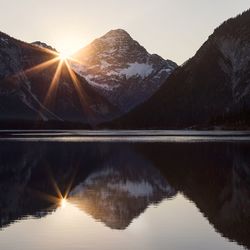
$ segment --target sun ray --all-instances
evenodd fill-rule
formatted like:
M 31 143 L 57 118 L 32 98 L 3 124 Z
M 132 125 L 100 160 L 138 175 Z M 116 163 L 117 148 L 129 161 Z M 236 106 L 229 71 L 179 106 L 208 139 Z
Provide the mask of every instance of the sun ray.
M 55 58 L 45 61 L 39 64 L 27 69 L 21 71 L 10 77 L 14 77 L 21 76 L 27 74 L 38 73 L 43 70 L 51 66 L 56 63 L 58 64 L 44 99 L 43 104 L 46 108 L 50 105 L 51 97 L 56 95 L 58 84 L 62 73 L 62 69 L 63 65 L 65 65 L 77 94 L 81 105 L 83 110 L 87 115 L 86 119 L 91 125 L 93 121 L 93 113 L 90 106 L 89 98 L 84 89 L 81 82 L 76 73 L 72 69 L 69 63 L 69 61 L 77 63 L 83 65 L 83 63 L 72 57 L 65 57 L 59 53 L 50 50 L 45 48 L 38 48 L 56 56 Z
M 46 48 L 38 45 L 33 44 L 33 47 L 36 48 L 36 49 L 41 51 L 42 49 L 42 51 L 55 56 L 58 57 L 59 55 L 59 53 L 58 52 L 51 49 Z
M 12 79 L 16 77 L 23 76 L 25 74 L 27 74 L 38 73 L 38 72 L 43 70 L 47 68 L 60 60 L 60 58 L 59 57 L 55 57 L 55 58 L 48 60 L 32 67 L 24 70 L 21 70 L 8 77 L 8 78 Z
M 62 199 L 64 198 L 61 191 L 60 190 L 58 185 L 53 176 L 51 169 L 48 167 L 47 166 L 48 175 L 52 185 L 53 185 L 53 187 L 57 195 L 57 198 L 61 200 Z
M 55 58 L 54 58 L 50 60 L 44 62 L 35 66 L 24 71 L 24 73 L 28 74 L 31 73 L 36 73 L 50 66 L 59 61 L 59 58 L 57 57 Z
M 76 175 L 77 171 L 77 169 L 74 171 L 72 177 L 64 195 L 62 191 L 61 191 L 54 177 L 52 170 L 48 165 L 46 168 L 46 171 L 51 184 L 55 192 L 55 195 L 54 195 L 39 191 L 39 190 L 31 188 L 27 188 L 27 191 L 34 195 L 38 198 L 42 199 L 49 202 L 53 204 L 57 207 L 58 205 L 61 206 L 66 203 L 67 203 L 67 197 L 69 192 L 72 187 L 73 181 Z
M 58 83 L 60 79 L 63 63 L 63 62 L 61 59 L 58 64 L 57 68 L 50 84 L 48 91 L 44 100 L 44 104 L 46 107 L 49 103 L 51 96 L 53 92 L 56 92 L 58 85 Z
M 60 203 L 61 199 L 64 199 L 60 197 L 56 197 L 52 195 L 48 194 L 45 193 L 37 190 L 32 189 L 28 189 L 28 191 L 34 195 L 36 195 L 36 197 L 40 197 L 38 198 L 45 200 L 54 204 L 56 204 Z
M 77 176 L 78 168 L 78 164 L 77 166 L 74 170 L 72 175 L 69 181 L 69 183 L 66 188 L 64 196 L 65 199 L 67 199 L 73 184 L 75 180 L 76 174 Z
M 79 100 L 83 110 L 87 115 L 87 117 L 86 118 L 90 126 L 95 126 L 94 117 L 94 115 L 91 109 L 90 108 L 88 95 L 86 95 L 85 91 L 82 86 L 82 85 L 77 76 L 75 72 L 72 70 L 70 65 L 69 64 L 68 60 L 66 60 L 65 63 L 67 69 L 69 73 L 71 79 L 75 88 L 77 94 L 79 98 Z
M 52 179 L 52 183 L 54 188 L 56 192 L 58 197 L 60 198 L 58 199 L 63 199 L 64 198 L 55 180 L 52 178 L 51 181 Z
M 84 109 L 86 110 L 87 106 L 88 108 L 87 101 L 88 99 L 75 73 L 71 68 L 68 61 L 66 59 L 65 63 L 67 68 L 72 81 L 78 95 L 81 103 Z

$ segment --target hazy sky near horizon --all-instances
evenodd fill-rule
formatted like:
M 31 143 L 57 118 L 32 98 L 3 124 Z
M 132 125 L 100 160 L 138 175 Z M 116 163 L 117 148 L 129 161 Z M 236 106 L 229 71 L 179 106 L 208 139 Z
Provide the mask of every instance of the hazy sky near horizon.
M 94 39 L 103 35 L 111 29 L 121 28 L 127 30 L 131 36 L 146 48 L 151 53 L 156 53 L 167 59 L 171 59 L 180 64 L 195 54 L 195 53 L 216 27 L 229 18 L 234 16 L 250 8 L 250 0 L 244 0 L 150 0 L 44 0 L 40 1 L 34 0 L 0 0 L 0 30 L 12 36 L 25 41 L 30 42 L 39 40 L 48 43 L 60 51 L 73 52 L 83 47 L 89 43 Z

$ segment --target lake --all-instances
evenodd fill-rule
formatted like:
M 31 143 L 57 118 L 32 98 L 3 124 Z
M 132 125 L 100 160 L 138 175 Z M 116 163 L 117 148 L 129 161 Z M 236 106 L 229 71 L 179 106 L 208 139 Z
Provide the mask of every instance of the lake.
M 240 132 L 227 132 L 147 131 L 114 132 L 68 131 L 1 131 L 0 143 L 0 248 L 6 250 L 62 250 L 132 249 L 151 250 L 165 249 L 174 250 L 190 249 L 195 250 L 212 249 L 227 250 L 250 249 L 250 139 L 248 133 Z

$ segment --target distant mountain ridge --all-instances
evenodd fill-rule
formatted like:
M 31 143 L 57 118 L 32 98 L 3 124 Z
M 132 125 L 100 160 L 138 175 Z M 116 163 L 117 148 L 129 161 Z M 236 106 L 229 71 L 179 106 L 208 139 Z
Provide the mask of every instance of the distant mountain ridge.
M 125 30 L 119 29 L 115 30 L 112 30 L 103 36 L 95 40 L 90 44 L 72 56 L 78 61 L 71 63 L 73 69 L 84 78 L 103 96 L 108 99 L 111 103 L 119 108 L 122 112 L 126 112 L 130 110 L 153 95 L 159 88 L 177 66 L 173 61 L 166 60 L 155 54 L 152 55 L 128 34 Z
M 31 43 L 32 45 L 36 45 L 36 46 L 44 48 L 57 52 L 57 50 L 51 46 L 47 44 L 40 41 L 36 41 Z
M 114 123 L 105 125 L 109 127 L 131 129 L 140 128 L 162 128 L 167 129 L 172 128 L 176 129 L 191 128 L 218 128 L 245 129 L 250 127 L 250 31 L 249 27 L 250 19 L 250 9 L 235 18 L 230 19 L 224 23 L 218 28 L 215 31 L 198 51 L 195 56 L 186 62 L 183 66 L 176 69 L 173 73 L 154 95 L 148 100 Z

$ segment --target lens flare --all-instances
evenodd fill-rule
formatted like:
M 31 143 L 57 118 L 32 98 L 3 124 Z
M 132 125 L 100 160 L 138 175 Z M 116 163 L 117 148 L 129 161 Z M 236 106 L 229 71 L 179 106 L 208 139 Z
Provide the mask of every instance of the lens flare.
M 43 103 L 45 106 L 49 106 L 49 103 L 52 95 L 52 93 L 55 98 L 55 96 L 58 85 L 60 79 L 61 73 L 63 63 L 62 59 L 58 64 L 55 72 L 53 76 L 53 78 L 51 82 L 45 98 Z
M 60 60 L 64 61 L 68 59 L 69 57 L 70 56 L 66 53 L 61 52 L 59 55 Z
M 60 205 L 62 208 L 65 208 L 67 204 L 67 202 L 66 198 L 63 198 L 62 200 L 61 198 Z
M 62 50 L 64 51 L 60 51 L 58 55 L 59 59 L 63 61 L 68 60 L 66 59 L 71 59 L 72 52 L 68 50 Z

